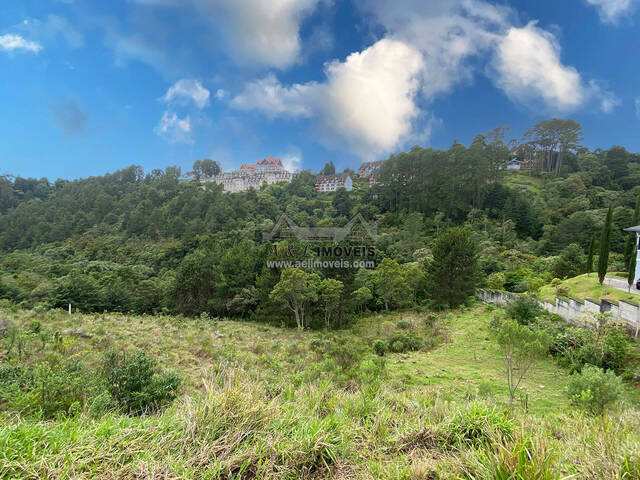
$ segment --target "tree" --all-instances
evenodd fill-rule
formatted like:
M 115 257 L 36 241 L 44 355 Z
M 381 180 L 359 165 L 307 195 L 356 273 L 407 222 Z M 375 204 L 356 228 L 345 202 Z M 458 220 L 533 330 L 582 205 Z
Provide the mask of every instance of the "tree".
M 350 196 L 350 192 L 343 188 L 340 188 L 336 193 L 332 201 L 332 205 L 337 211 L 339 215 L 345 216 L 349 216 L 352 208 L 353 204 L 352 200 Z
M 358 289 L 352 292 L 352 298 L 355 305 L 357 309 L 361 309 L 365 305 L 373 298 L 371 291 L 368 287 L 363 286 Z
M 575 373 L 571 376 L 568 387 L 567 392 L 570 399 L 573 404 L 581 407 L 593 414 L 602 414 L 608 407 L 616 402 L 623 392 L 623 386 L 622 381 L 612 370 L 606 371 L 596 366 L 589 365 L 584 367 L 580 373 Z
M 506 373 L 510 397 L 510 404 L 512 404 L 516 393 L 523 379 L 537 360 L 545 357 L 549 349 L 551 339 L 545 331 L 532 329 L 509 318 L 501 321 L 497 328 L 496 335 L 497 341 L 502 351 L 505 361 Z
M 589 245 L 587 258 L 586 269 L 586 270 L 588 277 L 593 270 L 593 261 L 595 246 L 596 237 L 594 232 L 591 238 Z
M 331 175 L 335 174 L 335 167 L 332 161 L 330 160 L 329 162 L 325 164 L 324 168 L 320 171 L 320 175 Z
M 581 125 L 577 122 L 573 120 L 555 119 L 541 121 L 525 133 L 526 144 L 530 146 L 541 155 L 543 171 L 559 173 L 564 158 L 567 152 L 579 150 L 580 143 L 583 139 L 583 130 Z
M 281 272 L 280 280 L 274 287 L 269 296 L 272 301 L 283 305 L 294 313 L 295 318 L 298 329 L 304 329 L 305 325 L 305 315 L 306 309 L 309 303 L 317 300 L 317 275 L 308 273 L 300 269 L 292 268 L 288 268 Z
M 384 304 L 385 310 L 389 310 L 389 306 L 403 306 L 409 303 L 411 295 L 410 288 L 405 278 L 403 267 L 394 260 L 386 257 L 378 266 L 374 272 L 374 279 L 376 287 L 376 292 Z
M 213 177 L 219 174 L 221 170 L 220 165 L 216 162 L 208 158 L 201 161 L 201 167 L 203 175 L 207 178 Z
M 556 259 L 553 266 L 555 277 L 561 279 L 566 277 L 571 278 L 583 273 L 583 266 L 585 263 L 585 257 L 582 249 L 577 243 L 572 243 L 564 249 Z
M 478 248 L 476 243 L 471 237 L 471 233 L 464 228 L 454 227 L 438 236 L 432 249 L 433 259 L 426 264 L 428 290 L 431 296 L 438 304 L 453 307 L 465 303 L 469 297 L 474 294 L 479 276 L 478 255 Z
M 324 311 L 324 316 L 326 328 L 329 329 L 331 320 L 334 314 L 338 312 L 341 306 L 340 301 L 344 285 L 342 282 L 331 278 L 326 278 L 321 281 L 318 288 L 319 299 Z
M 612 224 L 612 214 L 613 210 L 611 205 L 607 213 L 600 239 L 600 247 L 598 263 L 598 275 L 600 284 L 602 284 L 605 278 L 607 271 L 610 246 L 610 239 Z
M 630 260 L 628 266 L 628 275 L 627 279 L 628 283 L 628 290 L 630 293 L 630 290 L 634 283 L 635 278 L 636 266 L 637 255 L 631 255 Z

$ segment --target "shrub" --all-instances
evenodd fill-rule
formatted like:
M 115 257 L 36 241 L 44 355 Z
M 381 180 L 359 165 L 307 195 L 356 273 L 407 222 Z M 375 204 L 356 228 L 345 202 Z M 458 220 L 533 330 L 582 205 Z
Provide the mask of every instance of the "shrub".
M 407 330 L 411 328 L 411 323 L 405 320 L 401 320 L 397 322 L 397 326 L 398 328 L 403 330 Z
M 172 401 L 177 395 L 181 382 L 177 374 L 170 372 L 157 372 L 154 360 L 148 358 L 143 351 L 131 356 L 124 353 L 108 352 L 102 360 L 102 373 L 107 389 L 117 404 L 127 412 L 133 414 L 139 414 L 159 409 Z
M 487 279 L 487 285 L 490 289 L 497 290 L 502 290 L 504 287 L 506 279 L 504 273 L 500 272 L 496 272 L 489 275 Z
M 402 341 L 398 340 L 392 342 L 390 348 L 392 352 L 397 353 L 401 353 L 405 351 L 405 347 Z
M 379 356 L 383 356 L 387 353 L 389 349 L 389 345 L 386 341 L 379 339 L 377 339 L 373 344 L 373 349 L 375 353 Z
M 421 349 L 425 347 L 425 343 L 422 338 L 414 334 L 408 333 L 402 334 L 396 334 L 389 338 L 388 342 L 391 347 L 391 351 L 397 353 L 401 353 L 411 351 L 416 351 Z
M 466 410 L 462 410 L 458 412 L 449 425 L 449 429 L 451 436 L 451 443 L 457 446 L 466 445 L 481 446 L 489 444 L 497 437 L 501 439 L 511 439 L 515 428 L 514 424 L 506 411 L 490 408 L 479 403 L 474 403 Z
M 543 314 L 544 311 L 536 299 L 528 295 L 523 295 L 518 297 L 507 305 L 506 310 L 507 314 L 521 325 L 528 325 L 534 322 L 537 317 Z
M 609 407 L 617 402 L 622 393 L 622 380 L 612 371 L 605 371 L 599 367 L 591 366 L 587 366 L 582 369 L 582 372 L 573 374 L 570 379 L 568 387 L 568 394 L 573 404 L 583 408 L 593 414 L 601 414 Z

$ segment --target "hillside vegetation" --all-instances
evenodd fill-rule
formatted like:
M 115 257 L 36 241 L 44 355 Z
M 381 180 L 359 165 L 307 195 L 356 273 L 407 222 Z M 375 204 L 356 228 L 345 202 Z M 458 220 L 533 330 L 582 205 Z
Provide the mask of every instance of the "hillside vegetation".
M 638 393 L 629 388 L 617 408 L 598 418 L 570 409 L 566 392 L 568 373 L 548 358 L 537 365 L 521 387 L 527 401 L 509 409 L 503 361 L 490 332 L 490 320 L 499 312 L 479 306 L 463 311 L 434 315 L 407 312 L 364 316 L 347 329 L 335 332 L 301 332 L 241 322 L 163 317 L 107 315 L 74 315 L 5 310 L 0 314 L 30 332 L 38 321 L 39 332 L 75 332 L 64 336 L 64 350 L 56 350 L 64 362 L 73 361 L 87 372 L 97 367 L 104 352 L 110 349 L 151 352 L 163 369 L 176 371 L 184 381 L 179 397 L 168 409 L 152 415 L 125 415 L 109 408 L 97 410 L 95 401 L 56 415 L 56 421 L 43 420 L 36 411 L 19 414 L 0 402 L 0 478 L 345 478 L 427 479 L 432 478 L 539 478 L 640 478 Z M 376 340 L 410 336 L 423 340 L 417 351 L 376 356 L 372 348 Z M 52 359 L 56 344 L 43 343 L 34 333 L 25 335 L 23 362 L 33 365 Z

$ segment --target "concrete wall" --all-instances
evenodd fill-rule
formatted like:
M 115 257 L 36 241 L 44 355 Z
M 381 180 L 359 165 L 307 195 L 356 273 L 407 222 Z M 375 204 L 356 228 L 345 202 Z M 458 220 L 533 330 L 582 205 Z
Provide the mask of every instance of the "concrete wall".
M 604 300 L 599 304 L 587 299 L 583 300 L 555 298 L 555 303 L 539 301 L 541 306 L 550 313 L 558 315 L 570 323 L 581 326 L 592 327 L 597 321 L 597 315 L 601 313 L 609 313 L 612 320 L 628 329 L 633 334 L 637 336 L 640 329 L 640 304 L 636 305 L 622 301 L 617 305 Z M 511 301 L 517 298 L 520 294 L 484 289 L 479 289 L 476 294 L 483 302 L 500 306 L 504 306 Z

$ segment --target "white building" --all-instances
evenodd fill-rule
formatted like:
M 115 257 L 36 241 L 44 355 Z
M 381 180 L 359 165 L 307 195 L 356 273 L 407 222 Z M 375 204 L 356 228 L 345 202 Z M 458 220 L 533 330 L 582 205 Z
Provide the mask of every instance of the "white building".
M 221 173 L 210 180 L 215 183 L 223 185 L 224 191 L 233 192 L 242 192 L 252 188 L 259 190 L 263 184 L 290 183 L 295 175 L 289 171 L 285 170 L 280 159 L 271 156 L 260 160 L 255 164 L 243 164 L 239 170 Z
M 340 188 L 343 188 L 350 192 L 353 188 L 353 180 L 350 173 L 340 173 L 342 174 L 325 175 L 317 176 L 315 183 L 316 190 L 319 192 L 333 192 Z

